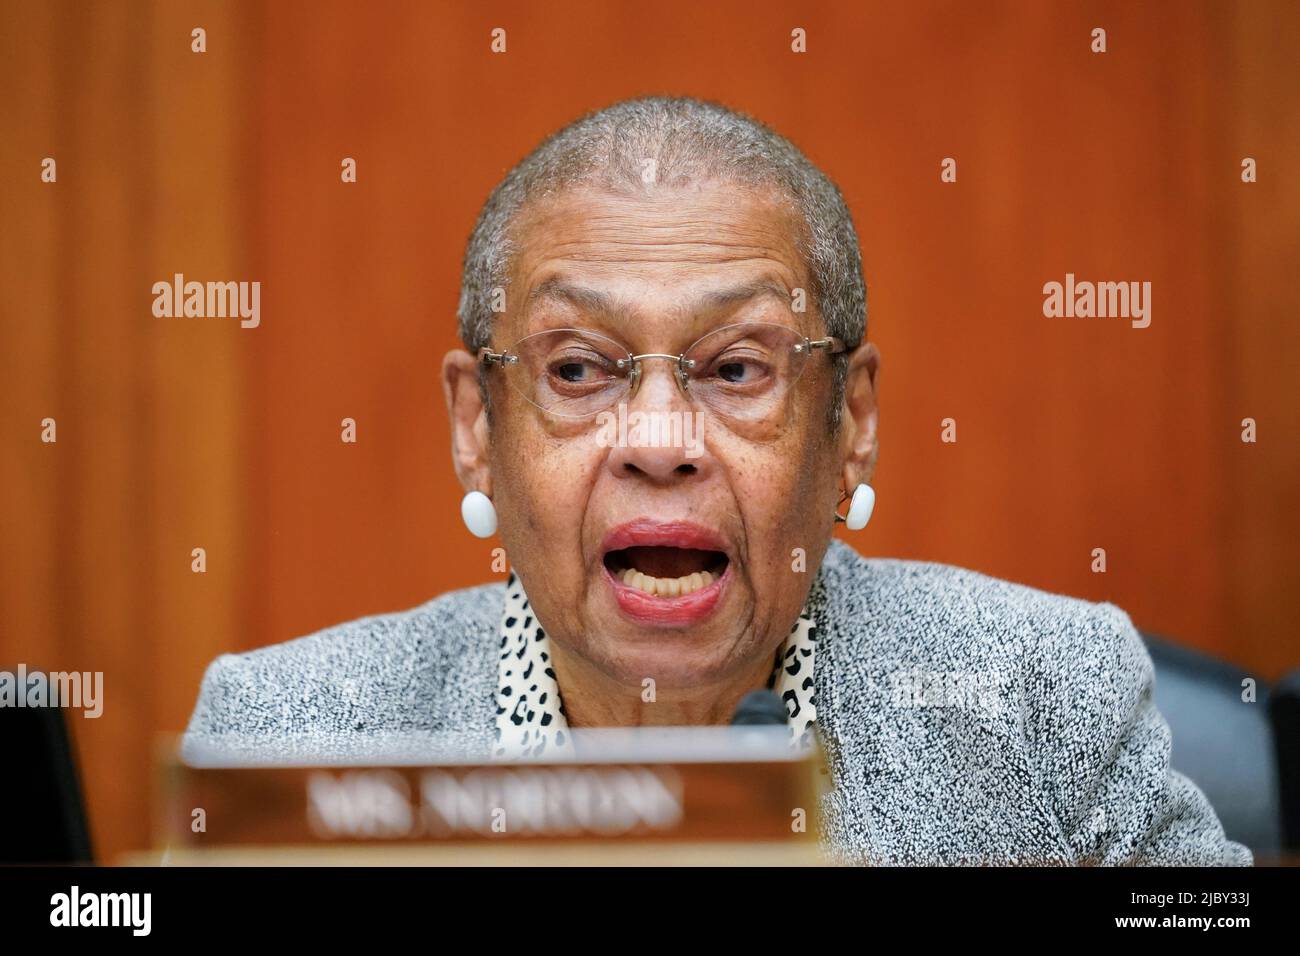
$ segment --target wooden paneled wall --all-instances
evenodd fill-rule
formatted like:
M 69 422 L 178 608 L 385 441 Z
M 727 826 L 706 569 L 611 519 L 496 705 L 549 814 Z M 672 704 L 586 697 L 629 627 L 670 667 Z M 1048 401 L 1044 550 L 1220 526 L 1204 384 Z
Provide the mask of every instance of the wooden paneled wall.
M 189 51 L 193 11 L 168 3 L 79 4 L 6 4 L 0 38 L 0 86 L 4 107 L 0 234 L 0 420 L 3 538 L 0 550 L 0 664 L 103 673 L 103 713 L 98 719 L 70 718 L 90 807 L 94 843 L 102 860 L 148 843 L 155 735 L 182 728 L 207 661 L 247 637 L 248 511 L 244 466 L 257 411 L 247 404 L 247 346 L 218 320 L 154 318 L 152 285 L 179 272 L 200 280 L 245 278 L 253 267 L 247 255 L 248 190 L 247 53 L 229 39 L 244 32 L 240 14 L 214 2 L 197 8 L 212 40 L 206 55 Z M 208 572 L 191 573 L 191 551 L 206 550 Z M 42 443 L 42 419 L 54 418 L 57 442 Z M 40 181 L 43 158 L 55 159 L 56 182 Z

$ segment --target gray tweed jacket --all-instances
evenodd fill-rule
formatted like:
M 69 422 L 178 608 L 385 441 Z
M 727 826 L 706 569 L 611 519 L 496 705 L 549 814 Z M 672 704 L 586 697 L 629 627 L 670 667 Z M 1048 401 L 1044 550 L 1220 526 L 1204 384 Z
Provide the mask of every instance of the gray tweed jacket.
M 1250 865 L 1250 850 L 1228 839 L 1201 790 L 1169 767 L 1170 730 L 1152 702 L 1153 665 L 1128 616 L 1117 607 L 1058 596 L 949 566 L 863 557 L 834 540 L 810 589 L 809 608 L 819 627 L 815 679 L 819 723 L 834 780 L 822 803 L 824 846 L 841 860 L 879 864 L 1117 864 Z M 473 751 L 487 752 L 493 738 L 502 584 L 448 593 L 410 611 L 364 618 L 281 644 L 216 659 L 208 668 L 182 747 L 187 759 L 199 759 L 223 741 L 284 762 L 375 754 L 386 735 L 454 735 Z

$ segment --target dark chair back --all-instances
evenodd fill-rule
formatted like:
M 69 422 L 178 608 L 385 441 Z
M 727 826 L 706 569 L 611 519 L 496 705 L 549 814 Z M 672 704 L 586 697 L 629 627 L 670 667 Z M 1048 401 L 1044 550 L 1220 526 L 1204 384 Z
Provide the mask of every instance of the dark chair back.
M 1210 800 L 1229 838 L 1245 844 L 1258 854 L 1277 854 L 1286 848 L 1278 751 L 1270 711 L 1272 689 L 1267 683 L 1230 664 L 1149 634 L 1143 634 L 1155 667 L 1155 702 L 1172 729 L 1172 767 L 1194 781 Z M 1247 680 L 1254 681 L 1254 702 L 1249 698 Z

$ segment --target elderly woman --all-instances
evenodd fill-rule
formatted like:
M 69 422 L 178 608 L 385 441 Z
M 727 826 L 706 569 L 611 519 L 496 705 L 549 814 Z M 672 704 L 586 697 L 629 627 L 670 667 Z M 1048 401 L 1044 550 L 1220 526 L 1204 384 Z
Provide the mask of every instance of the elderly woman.
M 1151 700 L 1152 665 L 1126 613 L 941 565 L 865 559 L 831 536 L 837 519 L 856 531 L 869 522 L 877 451 L 877 348 L 867 341 L 864 284 L 854 224 L 838 189 L 790 143 L 753 120 L 698 100 L 654 98 L 623 102 L 584 118 L 551 137 L 509 173 L 488 199 L 467 246 L 459 319 L 466 350 L 450 352 L 442 365 L 455 469 L 466 491 L 461 513 L 475 535 L 499 535 L 514 569 L 507 582 L 443 595 L 414 610 L 345 624 L 300 640 L 214 661 L 205 678 L 186 744 L 232 736 L 287 742 L 317 739 L 365 752 L 365 741 L 393 731 L 454 733 L 506 758 L 565 748 L 570 728 L 726 724 L 749 691 L 772 688 L 798 741 L 816 731 L 826 746 L 834 785 L 822 805 L 826 840 L 846 858 L 880 863 L 1001 862 L 1249 864 L 1249 850 L 1228 840 L 1201 791 L 1169 767 L 1170 731 Z

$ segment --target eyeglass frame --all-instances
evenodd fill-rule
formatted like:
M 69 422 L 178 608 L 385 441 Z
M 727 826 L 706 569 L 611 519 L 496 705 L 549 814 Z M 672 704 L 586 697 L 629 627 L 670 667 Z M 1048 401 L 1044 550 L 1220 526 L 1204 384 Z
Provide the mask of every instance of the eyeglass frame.
M 489 369 L 494 365 L 504 369 L 505 364 L 518 362 L 519 356 L 510 354 L 521 342 L 534 336 L 556 332 L 570 332 L 595 335 L 617 345 L 626 351 L 627 357 L 615 360 L 618 369 L 630 367 L 627 399 L 635 398 L 641 378 L 641 360 L 653 358 L 666 359 L 677 363 L 675 378 L 684 397 L 689 401 L 694 401 L 689 391 L 689 377 L 686 370 L 695 366 L 695 360 L 687 359 L 686 354 L 703 340 L 726 329 L 752 325 L 765 325 L 787 328 L 798 336 L 798 330 L 777 323 L 756 321 L 732 323 L 712 329 L 697 339 L 678 355 L 663 353 L 650 353 L 634 354 L 617 339 L 593 329 L 569 328 L 545 329 L 530 333 L 498 353 L 485 346 L 478 350 L 478 359 L 481 365 Z M 811 356 L 813 351 L 825 350 L 828 357 L 849 351 L 845 343 L 836 336 L 825 336 L 815 340 L 801 335 L 801 341 L 794 343 L 793 351 Z M 554 413 L 529 400 L 533 404 L 549 414 Z

